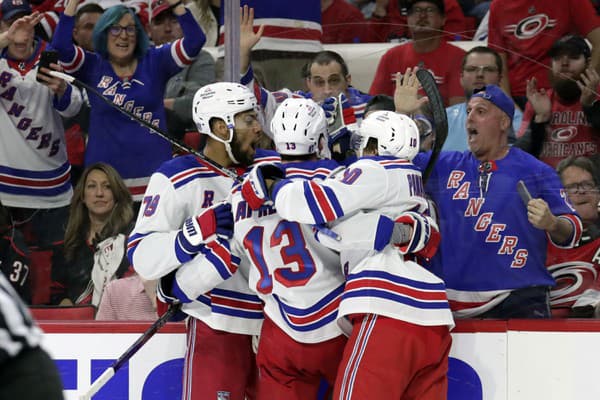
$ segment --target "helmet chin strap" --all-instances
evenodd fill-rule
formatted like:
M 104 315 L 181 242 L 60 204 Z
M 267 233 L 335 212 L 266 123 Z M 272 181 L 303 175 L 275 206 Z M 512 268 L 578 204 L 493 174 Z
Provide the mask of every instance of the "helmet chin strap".
M 234 132 L 234 128 L 233 127 L 229 127 L 230 139 L 230 141 L 223 141 L 224 145 L 225 145 L 226 151 L 229 157 L 233 162 L 235 164 L 239 164 L 239 162 L 234 156 L 232 152 L 230 143 L 233 139 Z

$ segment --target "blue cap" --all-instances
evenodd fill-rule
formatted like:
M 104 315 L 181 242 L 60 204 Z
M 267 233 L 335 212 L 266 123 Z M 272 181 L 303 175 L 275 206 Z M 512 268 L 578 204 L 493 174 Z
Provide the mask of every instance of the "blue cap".
M 6 21 L 7 20 L 11 19 L 19 14 L 28 15 L 32 13 L 32 10 L 27 0 L 2 0 L 1 6 L 2 20 Z
M 509 116 L 512 122 L 514 115 L 514 111 L 515 107 L 512 98 L 505 94 L 503 90 L 496 85 L 487 85 L 482 88 L 474 89 L 474 94 L 470 97 L 480 97 L 484 99 L 489 101 L 499 108 Z

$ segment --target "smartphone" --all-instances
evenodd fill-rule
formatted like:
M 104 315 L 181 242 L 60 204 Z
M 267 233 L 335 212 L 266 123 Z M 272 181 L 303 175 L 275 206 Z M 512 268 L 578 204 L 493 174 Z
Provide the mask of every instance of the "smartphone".
M 38 82 L 40 81 L 39 76 L 41 67 L 50 69 L 50 64 L 53 63 L 57 64 L 58 62 L 58 52 L 54 50 L 48 50 L 46 51 L 42 51 L 39 61 L 38 66 L 38 75 L 36 78 Z

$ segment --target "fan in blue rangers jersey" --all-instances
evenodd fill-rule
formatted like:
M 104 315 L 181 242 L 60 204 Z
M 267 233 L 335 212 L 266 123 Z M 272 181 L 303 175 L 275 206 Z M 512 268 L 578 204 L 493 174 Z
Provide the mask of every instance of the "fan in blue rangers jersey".
M 411 259 L 417 253 L 429 258 L 435 251 L 439 239 L 435 222 L 427 217 L 428 205 L 424 195 L 420 171 L 410 162 L 419 149 L 419 130 L 409 117 L 388 111 L 375 111 L 364 120 L 359 131 L 363 155 L 339 175 L 321 182 L 281 180 L 272 185 L 275 175 L 260 167 L 262 174 L 247 175 L 253 190 L 244 192 L 249 203 L 272 200 L 279 215 L 286 220 L 312 224 L 321 224 L 336 221 L 333 230 L 339 234 L 343 243 L 349 235 L 351 242 L 361 237 L 372 240 L 372 234 L 361 210 L 375 210 L 386 217 L 376 220 L 377 236 L 388 237 L 398 225 L 394 221 L 411 225 L 407 240 L 393 240 L 398 246 L 389 244 L 387 239 L 378 249 L 342 244 L 340 256 L 347 278 L 337 318 L 348 316 L 353 325 L 335 383 L 334 399 L 389 398 L 446 398 L 448 355 L 451 342 L 449 330 L 454 326 L 443 281 Z
M 507 133 L 512 121 L 514 109 L 513 101 L 496 85 L 487 85 L 470 99 L 467 107 L 466 134 L 470 152 L 441 152 L 425 189 L 438 206 L 443 240 L 437 255 L 432 261 L 433 272 L 444 278 L 455 317 L 522 318 L 550 317 L 548 290 L 556 283 L 546 267 L 546 250 L 549 238 L 557 246 L 572 247 L 579 240 L 582 230 L 581 221 L 567 201 L 565 192 L 555 171 L 545 164 L 519 149 L 508 147 Z M 522 180 L 534 199 L 525 201 L 518 195 L 517 185 Z M 430 157 L 428 153 L 417 156 L 414 163 L 424 168 Z
M 129 238 L 128 255 L 136 271 L 145 279 L 161 279 L 159 294 L 166 301 L 180 300 L 184 303 L 182 309 L 188 316 L 188 344 L 184 372 L 184 399 L 196 399 L 217 398 L 217 392 L 229 393 L 231 399 L 243 399 L 246 392 L 249 396 L 255 381 L 256 368 L 251 337 L 259 333 L 263 318 L 261 301 L 248 287 L 247 277 L 237 270 L 237 260 L 230 255 L 228 242 L 219 238 L 232 236 L 233 221 L 229 204 L 221 203 L 229 196 L 233 182 L 232 176 L 215 168 L 193 154 L 176 158 L 163 164 L 151 177 L 134 229 Z M 227 168 L 262 161 L 280 161 L 277 153 L 255 150 L 263 130 L 257 119 L 257 102 L 252 92 L 241 84 L 221 82 L 205 86 L 196 93 L 193 103 L 193 116 L 199 132 L 207 135 L 207 142 L 203 150 L 205 156 Z M 223 284 L 214 286 L 227 278 Z
M 56 30 L 52 43 L 58 50 L 66 72 L 71 73 L 77 78 L 95 88 L 117 106 L 129 111 L 161 129 L 166 130 L 165 111 L 163 101 L 165 87 L 169 78 L 191 63 L 200 51 L 205 41 L 204 34 L 189 11 L 177 0 L 169 0 L 183 30 L 184 37 L 171 43 L 156 47 L 149 47 L 147 35 L 133 11 L 122 5 L 112 7 L 105 11 L 95 25 L 93 36 L 95 53 L 88 52 L 73 44 L 72 36 L 75 11 L 79 1 L 74 0 L 69 2 Z M 85 166 L 100 161 L 111 164 L 122 176 L 135 201 L 140 200 L 150 176 L 161 164 L 171 158 L 172 150 L 169 142 L 156 135 L 146 128 L 115 110 L 93 94 L 89 98 L 91 107 L 89 137 L 85 154 Z
M 308 92 L 297 91 L 293 92 L 285 88 L 275 92 L 270 92 L 262 87 L 255 81 L 250 61 L 251 51 L 262 37 L 264 26 L 260 27 L 255 33 L 253 29 L 253 10 L 244 5 L 242 12 L 241 20 L 240 57 L 241 83 L 251 88 L 254 92 L 267 117 L 270 118 L 279 104 L 288 97 L 300 97 L 311 98 L 324 108 L 328 122 L 329 142 L 333 158 L 343 162 L 352 152 L 352 134 L 356 129 L 363 117 L 365 106 L 371 96 L 351 87 L 351 77 L 346 63 L 340 55 L 332 51 L 322 51 L 316 54 L 307 67 L 305 81 Z M 290 73 L 304 73 L 304 71 L 290 71 Z M 272 137 L 272 133 L 267 133 Z

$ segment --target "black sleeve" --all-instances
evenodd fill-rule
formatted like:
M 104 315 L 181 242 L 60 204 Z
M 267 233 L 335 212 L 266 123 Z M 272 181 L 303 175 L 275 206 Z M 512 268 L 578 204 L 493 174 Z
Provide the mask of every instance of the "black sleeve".
M 600 101 L 596 100 L 591 106 L 587 107 L 584 106 L 583 109 L 585 115 L 588 121 L 594 129 L 600 129 Z
M 533 120 L 532 119 L 525 132 L 525 134 L 518 139 L 514 145 L 514 146 L 519 148 L 531 154 L 537 158 L 539 158 L 543 147 L 543 143 L 545 138 L 546 127 L 547 123 L 538 123 Z

